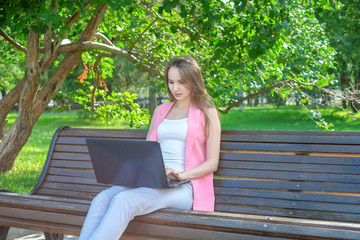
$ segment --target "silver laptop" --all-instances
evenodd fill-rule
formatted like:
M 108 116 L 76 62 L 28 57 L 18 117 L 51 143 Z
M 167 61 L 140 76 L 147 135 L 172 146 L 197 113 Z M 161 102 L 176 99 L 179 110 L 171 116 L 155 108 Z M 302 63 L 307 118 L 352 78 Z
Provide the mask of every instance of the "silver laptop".
M 190 181 L 172 181 L 167 178 L 160 146 L 159 142 L 153 141 L 139 140 L 117 139 L 85 138 L 86 140 L 97 182 L 107 184 L 135 187 L 164 188 L 172 188 L 188 182 Z

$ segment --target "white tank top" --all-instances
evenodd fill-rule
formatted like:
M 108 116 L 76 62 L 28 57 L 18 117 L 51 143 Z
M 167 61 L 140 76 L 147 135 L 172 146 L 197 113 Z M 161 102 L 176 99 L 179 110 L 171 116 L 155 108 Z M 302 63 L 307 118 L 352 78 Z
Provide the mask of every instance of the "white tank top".
M 158 137 L 160 144 L 165 166 L 167 166 L 179 172 L 184 171 L 185 167 L 185 153 L 187 133 L 188 123 L 187 118 L 175 120 L 164 119 L 162 123 L 158 126 Z

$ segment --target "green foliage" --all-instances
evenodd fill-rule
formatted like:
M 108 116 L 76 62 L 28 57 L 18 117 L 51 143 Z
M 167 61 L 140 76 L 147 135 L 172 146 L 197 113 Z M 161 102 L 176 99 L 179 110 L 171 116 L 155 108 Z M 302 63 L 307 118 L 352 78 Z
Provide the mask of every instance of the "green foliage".
M 119 48 L 134 52 L 139 60 L 139 68 L 144 64 L 162 69 L 169 58 L 179 55 L 192 55 L 197 59 L 202 68 L 209 93 L 216 99 L 218 106 L 226 105 L 236 100 L 240 90 L 250 93 L 290 78 L 306 82 L 315 82 L 321 86 L 325 86 L 333 82 L 333 76 L 328 74 L 329 69 L 333 69 L 332 60 L 335 52 L 329 45 L 321 24 L 316 19 L 314 9 L 329 9 L 333 3 L 328 1 L 267 1 L 211 1 L 198 0 L 194 1 L 168 1 L 148 3 L 148 8 L 142 4 L 133 4 L 115 11 L 107 11 L 107 18 L 113 21 L 104 21 L 100 28 L 101 32 L 108 36 Z
M 333 71 L 339 75 L 344 74 L 344 80 L 341 84 L 352 89 L 360 89 L 360 79 L 360 25 L 359 19 L 360 15 L 360 5 L 358 0 L 341 0 L 342 5 L 332 6 L 337 10 L 318 9 L 316 13 L 321 22 L 325 24 L 326 35 L 328 36 L 331 45 L 336 51 L 335 59 L 336 67 Z
M 302 0 L 258 0 L 254 1 L 238 0 L 205 0 L 183 1 L 176 0 L 162 1 L 134 1 L 124 0 L 120 1 L 110 0 L 106 1 L 96 0 L 86 8 L 88 1 L 68 1 L 62 0 L 58 1 L 58 10 L 53 12 L 51 5 L 52 1 L 14 1 L 4 0 L 0 6 L 0 27 L 14 34 L 15 40 L 26 47 L 26 33 L 30 27 L 43 34 L 51 23 L 53 34 L 63 39 L 77 40 L 88 20 L 97 10 L 96 4 L 108 3 L 109 9 L 98 31 L 108 37 L 114 45 L 136 60 L 135 68 L 128 72 L 135 71 L 145 66 L 151 69 L 158 69 L 161 73 L 169 58 L 180 55 L 193 55 L 198 61 L 202 69 L 208 91 L 219 107 L 230 104 L 238 99 L 239 92 L 249 94 L 288 79 L 295 79 L 302 82 L 315 83 L 319 86 L 324 87 L 334 83 L 334 71 L 333 60 L 335 52 L 325 35 L 324 26 L 316 17 L 322 15 L 330 9 L 339 9 L 339 3 L 335 0 L 314 1 Z M 126 67 L 112 69 L 119 63 L 116 59 L 103 57 L 99 65 L 99 70 L 110 91 L 128 91 L 140 86 L 137 79 L 146 79 L 147 76 L 123 73 L 127 71 Z M 84 53 L 81 60 L 90 67 L 103 51 L 91 50 Z M 64 25 L 77 10 L 81 15 L 71 27 Z M 272 90 L 278 96 L 287 96 L 292 89 L 285 86 L 280 90 Z M 100 115 L 111 117 L 124 115 L 116 114 L 109 116 L 103 111 Z M 99 101 L 110 101 L 99 95 Z
M 53 110 L 58 111 L 64 111 L 65 109 L 73 107 L 74 103 L 79 106 L 84 110 L 79 112 L 82 117 L 93 119 L 99 119 L 106 124 L 110 124 L 113 120 L 122 118 L 128 121 L 130 127 L 139 127 L 144 124 L 143 119 L 147 117 L 146 113 L 140 107 L 136 102 L 137 94 L 132 94 L 126 91 L 123 93 L 111 92 L 107 92 L 103 89 L 96 89 L 94 97 L 96 96 L 95 102 L 92 102 L 94 86 L 89 81 L 84 81 L 82 88 L 78 88 L 74 94 L 68 94 L 60 91 L 55 99 L 69 99 L 68 103 L 58 106 Z
M 0 85 L 0 90 L 7 92 L 11 90 L 19 81 L 22 77 L 23 76 L 24 64 L 18 63 L 17 64 L 9 62 L 5 62 L 4 59 L 0 59 L 0 80 L 1 78 Z

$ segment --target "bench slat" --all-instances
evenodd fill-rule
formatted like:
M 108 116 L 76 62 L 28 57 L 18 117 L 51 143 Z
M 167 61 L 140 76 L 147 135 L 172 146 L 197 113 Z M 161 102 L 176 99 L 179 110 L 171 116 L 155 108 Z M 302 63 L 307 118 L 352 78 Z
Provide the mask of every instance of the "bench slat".
M 358 154 L 360 151 L 360 147 L 355 145 L 331 145 L 331 148 L 327 145 L 313 144 L 289 144 L 275 143 L 250 143 L 228 142 L 221 142 L 221 148 L 225 150 L 241 150 L 264 151 L 268 151 L 291 152 L 315 153 L 353 153 Z
M 51 167 L 50 169 L 49 167 L 49 175 L 54 175 L 71 176 L 78 177 L 91 178 L 95 178 L 95 175 L 93 171 L 87 170 L 86 170 L 68 169 Z
M 284 181 L 250 180 L 233 180 L 219 179 L 215 179 L 214 182 L 217 187 L 243 188 L 268 189 L 288 190 L 297 191 L 310 191 L 333 192 L 339 192 L 360 193 L 360 184 L 335 183 L 314 182 Z
M 232 205 L 237 205 L 258 206 L 259 208 L 264 207 L 284 208 L 288 209 L 311 210 L 315 210 L 318 212 L 325 211 L 329 212 L 350 213 L 359 214 L 359 222 L 360 220 L 360 204 L 348 204 L 330 203 L 322 202 L 308 201 L 292 200 L 292 201 L 280 199 L 276 199 L 272 198 L 270 202 L 268 198 L 250 197 L 231 196 L 225 195 L 221 195 L 217 197 L 215 202 Z
M 359 196 L 340 195 L 321 193 L 322 194 L 316 193 L 297 192 L 281 191 L 269 190 L 247 189 L 223 188 L 215 187 L 215 191 L 216 195 L 228 195 L 235 196 L 256 197 L 274 199 L 298 200 L 303 201 L 313 201 L 330 203 L 353 204 L 360 204 L 360 200 Z
M 96 185 L 103 186 L 105 187 L 109 185 L 98 183 L 97 184 L 97 180 L 94 178 L 89 178 L 75 177 L 63 176 L 49 175 L 46 177 L 46 181 L 49 182 L 53 182 L 68 183 L 79 184 Z
M 81 216 L 79 215 L 66 213 L 66 214 L 54 212 L 47 211 L 43 211 L 27 209 L 23 209 L 7 207 L 2 207 L 0 206 L 1 217 L 2 216 L 16 218 L 33 219 L 34 221 L 38 219 L 42 221 L 49 222 L 79 226 L 83 226 L 82 225 L 85 219 L 85 216 Z
M 78 185 L 74 186 L 74 184 L 68 183 L 46 182 L 48 183 L 44 183 L 42 187 L 45 188 L 51 189 L 66 190 L 76 192 L 92 192 L 97 193 L 107 188 L 106 186 L 90 185 Z
M 37 195 L 46 196 L 51 196 L 67 198 L 71 198 L 87 200 L 92 200 L 97 194 L 98 193 L 92 192 L 77 192 L 64 190 L 48 189 L 44 188 L 40 188 L 37 192 Z
M 60 144 L 66 144 L 71 145 L 69 144 L 78 145 L 85 145 L 86 147 L 86 139 L 82 137 L 60 137 L 57 139 L 57 143 Z
M 234 233 L 223 231 L 216 231 L 216 229 L 210 230 L 212 229 L 198 229 L 186 226 L 186 227 L 162 225 L 157 224 L 145 223 L 139 223 L 135 221 L 130 223 L 125 233 L 141 234 L 141 236 L 147 235 L 160 239 L 168 240 L 171 234 L 171 239 L 182 239 L 197 240 L 201 239 L 218 240 L 224 240 L 222 239 L 233 240 L 243 239 L 250 240 L 285 240 L 289 238 L 280 238 L 267 236 L 263 236 L 252 234 L 238 233 Z
M 54 149 L 55 152 L 64 152 L 81 153 L 88 153 L 88 149 L 86 145 L 77 145 L 61 144 L 57 144 Z
M 243 161 L 262 162 L 274 162 L 285 163 L 314 164 L 318 164 L 341 165 L 360 166 L 360 157 L 351 157 L 337 156 L 339 157 L 331 156 L 323 156 L 301 155 L 295 155 L 273 154 L 251 153 L 247 153 L 225 152 L 220 153 L 220 159 L 225 160 Z M 220 165 L 222 164 L 220 161 Z
M 360 237 L 360 224 L 355 224 L 352 228 L 348 228 L 347 231 L 339 226 L 335 228 L 336 222 L 332 227 L 330 222 L 327 223 L 330 225 L 320 224 L 318 226 L 317 221 L 312 222 L 308 221 L 307 223 L 303 222 L 300 223 L 295 220 L 286 221 L 284 218 L 273 221 L 271 217 L 266 217 L 263 221 L 252 217 L 248 219 L 231 213 L 229 216 L 218 214 L 195 213 L 190 215 L 186 213 L 188 211 L 180 211 L 168 212 L 164 210 L 151 215 L 150 219 L 151 223 L 161 222 L 164 219 L 177 225 L 182 224 L 192 224 L 197 227 L 204 226 L 204 227 L 208 226 L 226 228 L 230 231 L 237 232 L 249 231 L 255 233 L 271 233 L 276 236 L 284 234 L 284 233 L 290 237 L 293 233 L 293 238 L 302 239 L 298 236 L 314 236 L 331 239 L 333 238 L 350 239 L 356 239 L 356 237 Z M 146 219 L 146 215 L 140 219 L 144 222 Z
M 240 130 L 223 130 L 221 136 L 223 141 L 250 142 L 259 142 L 282 143 L 306 143 L 329 144 L 352 144 L 360 142 L 360 135 L 356 132 L 333 132 L 311 131 L 258 131 L 248 130 L 244 131 Z
M 310 210 L 287 209 L 283 208 L 263 207 L 250 206 L 240 205 L 233 205 L 217 203 L 214 211 L 223 212 L 235 213 L 244 214 L 253 214 L 263 216 L 278 216 L 283 217 L 285 216 L 294 218 L 311 219 L 319 219 L 329 221 L 337 221 L 342 222 L 340 221 L 353 222 L 359 222 L 359 218 L 358 214 L 345 213 L 329 212 L 321 212 Z
M 348 175 L 342 174 L 344 175 L 336 174 L 315 173 L 297 172 L 283 172 L 279 171 L 259 170 L 237 169 L 220 169 L 214 175 L 224 178 L 229 178 L 233 177 L 242 178 L 250 178 L 273 179 L 283 180 L 306 181 L 320 181 L 340 183 L 354 183 L 358 184 L 360 181 L 359 175 Z
M 54 152 L 53 157 L 53 159 L 62 160 L 71 160 L 86 161 L 90 161 L 91 159 L 89 153 L 70 153 L 58 152 Z
M 360 178 L 360 166 L 345 166 L 339 165 L 317 164 L 291 163 L 278 163 L 270 162 L 272 163 L 267 162 L 263 162 L 259 164 L 258 162 L 242 161 L 222 161 L 220 165 L 221 168 L 242 169 L 264 170 L 268 170 L 301 172 L 318 173 L 323 173 L 346 174 L 357 174 Z
M 28 229 L 42 232 L 59 233 L 79 236 L 80 234 L 81 228 L 78 226 L 76 226 L 68 224 L 64 224 L 48 222 L 41 221 L 41 219 L 28 219 L 20 218 L 6 217 L 0 216 L 0 225 L 5 226 L 20 228 Z
M 107 138 L 134 138 L 145 139 L 147 134 L 147 130 L 143 129 L 97 129 L 81 128 L 83 129 L 77 128 L 71 128 L 69 129 L 65 129 L 61 131 L 60 136 L 79 136 L 93 138 L 97 137 L 102 138 L 106 137 Z
M 58 168 L 62 168 L 81 169 L 86 169 L 93 170 L 93 166 L 91 162 L 89 161 L 78 161 L 77 159 L 75 160 L 58 160 L 54 158 L 54 159 L 51 164 L 51 167 Z
M 0 197 L 0 207 L 20 208 L 23 209 L 46 211 L 66 213 L 73 214 L 81 214 L 85 215 L 87 213 L 90 203 L 89 201 L 75 202 L 77 201 L 63 201 L 58 198 L 42 198 L 44 199 L 38 198 L 24 198 L 17 196 L 12 196 L 10 195 L 6 197 Z

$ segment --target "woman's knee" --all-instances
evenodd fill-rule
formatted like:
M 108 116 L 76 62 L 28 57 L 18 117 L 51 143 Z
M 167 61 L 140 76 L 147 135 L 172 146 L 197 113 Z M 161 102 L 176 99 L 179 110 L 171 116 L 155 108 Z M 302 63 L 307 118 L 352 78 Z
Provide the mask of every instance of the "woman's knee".
M 103 192 L 102 192 L 100 192 L 97 196 L 96 195 L 93 199 L 91 203 L 91 206 L 96 206 L 100 205 L 104 206 L 105 205 L 109 205 L 110 201 L 110 199 L 103 190 Z
M 112 198 L 123 191 L 124 191 L 128 189 L 127 187 L 118 186 L 114 186 L 100 192 L 93 200 L 93 202 L 97 204 L 97 203 L 109 205 L 112 199 Z
M 111 199 L 110 205 L 111 211 L 112 211 L 126 215 L 125 217 L 130 219 L 129 220 L 133 219 L 135 213 L 134 212 L 136 205 L 133 200 L 132 197 L 127 194 L 123 192 L 118 194 Z
M 111 202 L 112 206 L 114 204 L 118 206 L 123 206 L 128 208 L 132 207 L 132 201 L 131 196 L 123 192 L 120 193 L 116 195 L 112 198 Z

